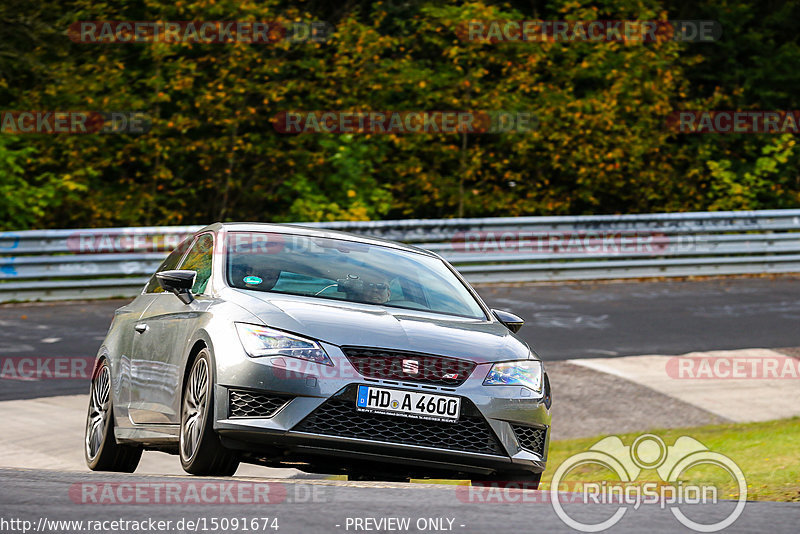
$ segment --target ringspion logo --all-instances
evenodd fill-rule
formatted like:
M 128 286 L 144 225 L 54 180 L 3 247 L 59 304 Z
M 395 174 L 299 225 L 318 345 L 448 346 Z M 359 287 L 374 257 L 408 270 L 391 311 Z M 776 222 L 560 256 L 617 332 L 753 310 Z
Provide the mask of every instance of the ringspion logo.
M 717 532 L 733 524 L 743 511 L 747 498 L 747 484 L 742 470 L 732 459 L 720 453 L 712 451 L 700 442 L 688 436 L 681 436 L 669 447 L 660 437 L 650 434 L 639 435 L 628 447 L 617 435 L 604 438 L 585 451 L 572 456 L 560 464 L 553 475 L 550 491 L 550 501 L 557 515 L 569 527 L 582 532 L 599 532 L 615 526 L 630 509 L 638 509 L 642 504 L 655 505 L 669 509 L 673 516 L 685 527 L 700 532 Z M 725 473 L 738 490 L 738 497 L 728 515 L 715 522 L 701 522 L 691 519 L 686 513 L 695 504 L 716 504 L 720 501 L 719 490 L 715 485 L 684 482 L 680 478 L 683 473 L 698 466 L 716 468 Z M 619 503 L 618 507 L 611 517 L 598 522 L 582 522 L 586 516 L 568 511 L 559 497 L 559 489 L 572 471 L 578 473 L 598 466 L 610 472 L 616 480 L 603 480 L 591 483 L 582 483 L 579 504 L 602 504 Z M 644 470 L 655 470 L 661 481 L 632 484 Z

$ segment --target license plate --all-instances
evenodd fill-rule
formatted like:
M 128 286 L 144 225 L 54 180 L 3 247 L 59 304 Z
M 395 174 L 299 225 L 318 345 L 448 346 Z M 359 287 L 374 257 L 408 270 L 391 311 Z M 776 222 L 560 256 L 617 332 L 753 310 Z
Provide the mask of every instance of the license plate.
M 454 422 L 458 420 L 460 412 L 460 401 L 459 397 L 362 385 L 359 385 L 356 401 L 356 410 L 373 413 L 380 413 L 417 419 L 444 421 Z

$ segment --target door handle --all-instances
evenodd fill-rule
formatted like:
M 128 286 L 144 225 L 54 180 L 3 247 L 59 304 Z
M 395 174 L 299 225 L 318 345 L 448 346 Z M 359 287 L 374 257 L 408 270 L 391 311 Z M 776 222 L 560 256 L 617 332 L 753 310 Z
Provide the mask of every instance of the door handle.
M 134 327 L 135 331 L 139 333 L 143 333 L 149 330 L 149 326 L 147 324 L 141 323 L 140 324 L 136 324 Z

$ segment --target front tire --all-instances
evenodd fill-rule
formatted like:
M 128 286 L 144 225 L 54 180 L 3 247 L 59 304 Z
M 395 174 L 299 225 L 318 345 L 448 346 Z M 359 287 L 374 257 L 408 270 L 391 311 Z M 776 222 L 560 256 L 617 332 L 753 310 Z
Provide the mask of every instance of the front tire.
M 210 476 L 230 476 L 234 474 L 240 462 L 234 453 L 223 447 L 218 436 L 213 430 L 213 381 L 211 357 L 208 349 L 204 348 L 197 354 L 184 387 L 181 415 L 179 453 L 183 469 L 190 474 Z
M 88 467 L 95 471 L 134 472 L 140 460 L 143 448 L 129 445 L 117 444 L 114 435 L 114 422 L 111 389 L 111 377 L 108 362 L 104 359 L 100 364 L 92 380 L 90 392 L 90 400 L 85 433 L 84 447 L 85 459 Z

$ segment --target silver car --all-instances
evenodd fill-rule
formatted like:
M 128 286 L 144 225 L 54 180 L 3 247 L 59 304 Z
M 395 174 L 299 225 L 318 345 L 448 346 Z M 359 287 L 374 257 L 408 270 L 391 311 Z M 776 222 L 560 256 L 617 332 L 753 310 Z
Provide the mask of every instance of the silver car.
M 144 449 L 177 453 L 186 472 L 201 475 L 233 475 L 240 462 L 293 467 L 315 473 L 343 473 L 355 478 L 455 477 L 476 480 L 513 480 L 538 485 L 548 452 L 551 402 L 549 381 L 540 359 L 516 333 L 523 321 L 511 313 L 489 309 L 470 285 L 447 262 L 434 253 L 390 241 L 297 226 L 242 223 L 217 223 L 203 229 L 172 251 L 133 302 L 117 310 L 95 362 L 86 428 L 85 457 L 90 469 L 134 472 Z

